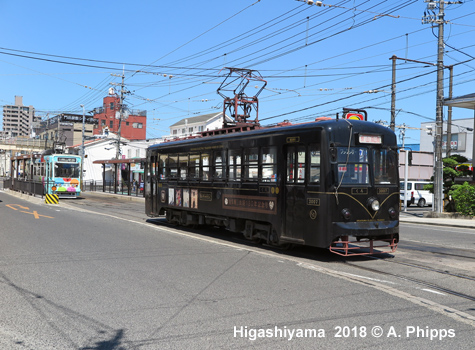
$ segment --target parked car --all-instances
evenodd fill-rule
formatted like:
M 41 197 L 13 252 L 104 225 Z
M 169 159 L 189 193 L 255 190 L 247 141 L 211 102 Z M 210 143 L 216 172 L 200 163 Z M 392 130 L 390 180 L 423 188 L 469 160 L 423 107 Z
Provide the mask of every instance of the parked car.
M 432 183 L 427 181 L 415 181 L 411 180 L 407 182 L 407 206 L 410 206 L 412 204 L 416 204 L 420 207 L 423 207 L 427 205 L 432 206 L 433 202 L 433 194 L 428 190 L 424 190 L 424 186 Z M 400 199 L 403 204 L 404 201 L 404 181 L 400 181 Z

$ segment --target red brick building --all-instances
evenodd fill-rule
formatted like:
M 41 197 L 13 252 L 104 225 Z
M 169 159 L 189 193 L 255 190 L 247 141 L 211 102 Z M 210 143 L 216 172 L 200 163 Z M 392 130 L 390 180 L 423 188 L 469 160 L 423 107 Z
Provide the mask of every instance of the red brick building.
M 98 123 L 92 134 L 97 135 L 103 134 L 104 129 L 117 134 L 119 129 L 119 120 L 120 98 L 116 95 L 109 95 L 103 99 L 103 106 L 94 109 L 94 118 L 98 120 Z M 121 125 L 121 136 L 129 140 L 146 140 L 146 110 L 130 110 L 124 107 L 124 113 Z

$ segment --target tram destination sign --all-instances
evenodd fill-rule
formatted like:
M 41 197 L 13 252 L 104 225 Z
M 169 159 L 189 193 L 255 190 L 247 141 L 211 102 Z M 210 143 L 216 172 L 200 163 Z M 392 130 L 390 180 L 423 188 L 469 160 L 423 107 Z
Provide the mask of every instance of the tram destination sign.
M 360 134 L 359 137 L 359 143 L 374 144 L 382 144 L 382 139 L 381 135 L 368 135 Z
M 77 162 L 76 158 L 62 157 L 58 157 L 57 160 L 59 162 L 71 163 L 75 163 Z

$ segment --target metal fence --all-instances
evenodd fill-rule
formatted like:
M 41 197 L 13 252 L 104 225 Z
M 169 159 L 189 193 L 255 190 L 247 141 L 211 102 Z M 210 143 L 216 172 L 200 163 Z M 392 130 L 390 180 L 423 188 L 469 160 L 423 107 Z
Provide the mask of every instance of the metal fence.
M 103 182 L 104 181 L 97 181 L 91 180 L 89 181 L 85 181 L 83 185 L 83 191 L 99 192 L 103 192 L 133 196 L 140 197 L 138 196 L 144 197 L 143 183 L 136 183 L 126 182 L 118 183 L 111 180 Z
M 43 185 L 41 181 L 36 181 L 16 179 L 14 181 L 10 178 L 3 180 L 3 188 L 8 189 L 35 196 L 43 197 L 44 193 L 44 189 Z
M 144 197 L 144 192 L 143 183 L 129 183 L 131 182 L 114 183 L 114 181 L 92 181 L 85 181 L 83 185 L 82 191 L 100 192 L 104 192 L 140 197 Z M 28 180 L 14 179 L 14 181 L 10 178 L 3 178 L 3 181 L 0 181 L 0 188 L 17 191 L 35 196 L 44 196 L 44 190 L 42 182 Z

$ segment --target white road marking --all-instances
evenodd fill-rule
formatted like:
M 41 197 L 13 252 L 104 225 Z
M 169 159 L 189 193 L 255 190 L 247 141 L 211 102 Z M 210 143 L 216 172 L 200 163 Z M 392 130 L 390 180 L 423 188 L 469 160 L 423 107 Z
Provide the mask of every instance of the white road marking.
M 446 294 L 436 291 L 428 289 L 421 289 L 424 291 L 430 292 L 436 294 L 443 295 L 441 296 L 446 296 Z

